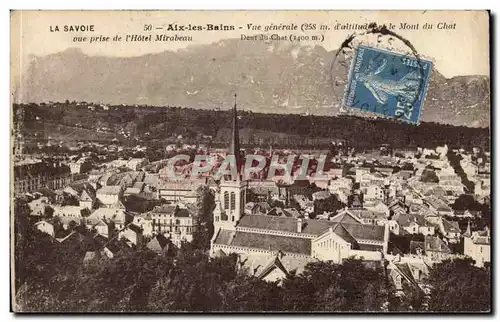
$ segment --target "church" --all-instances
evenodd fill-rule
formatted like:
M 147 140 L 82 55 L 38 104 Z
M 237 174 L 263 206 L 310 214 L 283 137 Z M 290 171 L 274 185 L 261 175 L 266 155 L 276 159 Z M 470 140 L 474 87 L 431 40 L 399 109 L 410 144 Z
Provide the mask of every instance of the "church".
M 268 281 L 275 281 L 285 277 L 293 271 L 299 273 L 303 270 L 307 263 L 320 260 L 330 260 L 336 263 L 341 263 L 345 258 L 353 257 L 373 261 L 381 261 L 387 253 L 389 230 L 387 226 L 381 226 L 365 224 L 358 218 L 348 212 L 344 212 L 328 220 L 318 220 L 302 218 L 244 214 L 248 181 L 242 181 L 238 126 L 238 117 L 235 103 L 233 110 L 232 135 L 229 154 L 235 156 L 238 175 L 234 178 L 221 180 L 215 196 L 216 207 L 213 213 L 214 234 L 211 240 L 210 254 L 212 257 L 228 255 L 232 253 L 238 254 L 238 264 L 240 269 L 244 269 L 250 274 Z

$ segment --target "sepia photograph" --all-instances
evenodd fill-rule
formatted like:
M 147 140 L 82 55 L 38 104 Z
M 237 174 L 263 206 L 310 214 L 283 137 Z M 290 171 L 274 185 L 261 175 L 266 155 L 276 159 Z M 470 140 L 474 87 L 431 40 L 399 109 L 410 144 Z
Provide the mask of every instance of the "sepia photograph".
M 490 86 L 490 11 L 439 11 L 179 11 L 49 11 L 11 10 L 10 89 L 10 310 L 16 313 L 209 313 L 492 313 L 491 91 Z

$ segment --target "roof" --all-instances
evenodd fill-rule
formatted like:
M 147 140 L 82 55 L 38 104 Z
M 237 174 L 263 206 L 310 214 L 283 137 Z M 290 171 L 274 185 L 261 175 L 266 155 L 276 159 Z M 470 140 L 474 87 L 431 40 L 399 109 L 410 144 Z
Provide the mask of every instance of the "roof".
M 119 200 L 114 203 L 110 205 L 110 208 L 122 209 L 126 209 L 126 208 L 122 202 L 122 201 Z
M 125 190 L 125 194 L 137 194 L 141 192 L 141 188 L 131 187 L 130 187 Z
M 72 241 L 75 243 L 81 243 L 86 240 L 86 236 L 74 230 L 69 234 L 62 238 L 56 238 L 57 241 L 61 243 L 66 242 Z
M 331 230 L 336 234 L 346 241 L 351 244 L 356 245 L 357 244 L 356 240 L 343 224 L 339 223 Z
M 401 275 L 409 282 L 415 286 L 418 286 L 418 284 L 413 275 L 411 271 L 411 269 L 407 263 L 394 263 L 394 264 Z
M 386 214 L 382 212 L 368 210 L 366 209 L 351 209 L 347 211 L 360 218 L 377 219 L 384 219 L 386 218 Z
M 86 262 L 91 260 L 97 257 L 98 256 L 96 251 L 87 251 L 84 256 L 83 261 Z
M 357 245 L 357 249 L 367 251 L 382 251 L 384 246 L 380 245 L 362 244 L 362 243 Z
M 395 219 L 400 226 L 405 227 L 409 226 L 413 223 L 415 223 L 420 226 L 426 227 L 433 226 L 431 223 L 426 220 L 423 216 L 417 214 L 413 214 L 401 213 L 397 215 Z
M 135 182 L 133 185 L 134 188 L 138 188 L 142 189 L 145 184 L 144 182 Z
M 280 270 L 288 277 L 289 273 L 284 266 L 280 260 L 280 251 L 264 268 L 259 274 L 257 277 L 259 278 L 263 278 L 265 277 L 275 269 L 279 269 Z
M 301 216 L 300 212 L 293 208 L 286 208 L 284 209 L 280 207 L 275 207 L 268 211 L 266 215 L 270 216 L 274 216 L 293 217 L 297 217 Z
M 115 186 L 119 185 L 122 181 L 122 180 L 126 175 L 126 173 L 114 173 L 108 177 L 104 182 L 106 186 Z
M 120 208 L 98 208 L 86 219 L 91 222 L 94 221 L 96 222 L 101 219 L 111 220 L 121 222 L 125 222 L 125 216 L 124 209 Z
M 81 193 L 79 201 L 94 201 L 95 199 L 95 191 L 85 190 Z
M 108 238 L 107 237 L 102 235 L 98 233 L 93 238 L 94 241 L 96 246 L 100 249 L 108 242 Z
M 58 217 L 61 223 L 61 224 L 66 225 L 71 225 L 72 221 L 75 225 L 79 225 L 81 219 L 80 218 L 70 217 Z
M 221 229 L 217 235 L 216 239 L 214 242 L 215 244 L 230 245 L 230 243 L 234 234 L 235 234 L 235 231 L 233 231 Z
M 284 212 L 287 216 L 288 217 L 292 216 L 295 217 L 299 217 L 303 215 L 296 209 L 294 208 L 286 208 L 282 210 L 284 211 Z
M 358 242 L 361 240 L 369 240 L 381 242 L 384 241 L 385 230 L 385 226 L 372 225 L 354 224 L 344 223 L 340 223 Z
M 132 231 L 137 234 L 142 234 L 143 230 L 142 228 L 134 224 L 129 224 L 127 227 L 127 229 Z
M 125 244 L 121 241 L 117 239 L 115 239 L 107 243 L 105 248 L 107 248 L 111 253 L 116 254 L 122 250 L 126 248 Z
M 93 186 L 87 182 L 81 182 L 79 183 L 74 183 L 70 185 L 70 189 L 71 188 L 77 192 L 79 196 L 83 191 L 87 191 L 90 195 L 95 195 L 95 190 Z
M 44 196 L 49 197 L 53 197 L 57 194 L 54 191 L 45 187 L 42 187 L 35 191 L 35 193 L 36 193 L 42 194 L 40 195 Z
M 164 205 L 155 206 L 151 212 L 154 213 L 168 214 L 172 214 L 174 213 L 177 206 L 174 204 L 162 204 Z
M 114 195 L 116 195 L 120 193 L 122 188 L 121 186 L 103 186 L 103 187 L 98 190 L 97 189 L 97 194 Z
M 236 246 L 273 251 L 281 251 L 289 253 L 294 253 L 307 255 L 311 255 L 311 240 L 307 238 L 292 237 L 255 233 L 236 231 L 231 231 L 221 230 L 217 236 L 214 243 L 231 246 Z
M 484 236 L 478 236 L 472 240 L 474 244 L 490 245 L 490 237 Z
M 361 223 L 361 220 L 349 210 L 345 210 L 343 211 L 342 211 L 330 219 L 330 221 L 336 222 L 355 223 Z
M 220 249 L 219 249 L 215 252 L 215 256 L 218 257 L 222 257 L 226 256 L 226 253 Z
M 272 271 L 277 266 L 273 265 L 277 254 L 271 254 L 267 252 L 263 253 L 257 252 L 247 252 L 249 253 L 240 254 L 239 262 L 242 267 L 247 269 L 249 273 L 263 278 L 267 275 L 263 272 L 266 270 Z M 279 261 L 288 273 L 295 270 L 299 275 L 304 269 L 307 264 L 315 260 L 314 258 L 303 256 L 291 256 L 286 254 L 280 253 Z
M 302 233 L 305 234 L 314 235 L 318 236 L 324 233 L 328 228 L 337 226 L 340 221 L 345 229 L 347 229 L 352 236 L 357 239 L 383 241 L 385 228 L 383 226 L 371 225 L 365 225 L 355 222 L 343 221 L 345 220 L 330 221 L 306 219 L 302 219 L 303 224 Z M 285 217 L 254 215 L 245 215 L 240 220 L 237 226 L 240 227 L 244 227 L 296 233 L 298 218 L 290 217 Z
M 179 208 L 175 213 L 175 217 L 192 217 L 193 214 L 187 209 Z
M 445 232 L 456 233 L 461 233 L 461 231 L 459 227 L 458 222 L 454 221 L 449 221 L 445 219 L 442 220 L 442 221 Z
M 54 206 L 54 211 L 53 215 L 55 216 L 59 216 L 68 215 L 76 217 L 81 217 L 82 215 L 82 210 L 86 208 L 87 207 L 73 206 L 64 206 L 60 207 L 56 206 L 55 208 Z
M 426 197 L 426 201 L 435 208 L 439 211 L 450 212 L 454 211 L 442 200 L 433 195 L 431 196 Z
M 144 158 L 132 158 L 127 162 L 132 163 L 136 163 L 146 161 L 146 159 Z
M 154 214 L 164 214 L 176 217 L 192 217 L 194 216 L 196 211 L 196 207 L 191 207 L 191 205 L 187 203 L 186 207 L 182 206 L 180 208 L 178 204 L 162 204 L 164 205 L 157 206 L 149 213 Z
M 34 225 L 36 226 L 44 224 L 46 225 L 47 224 L 53 226 L 52 224 L 44 220 L 43 220 L 36 222 Z
M 166 181 L 162 180 L 158 185 L 158 190 L 179 190 L 190 191 L 196 188 L 197 187 L 196 182 L 192 182 L 188 180 L 186 182 L 185 180 L 181 181 Z
M 413 171 L 407 170 L 401 170 L 401 171 L 393 175 L 397 177 L 402 177 L 404 179 L 408 179 L 413 175 Z

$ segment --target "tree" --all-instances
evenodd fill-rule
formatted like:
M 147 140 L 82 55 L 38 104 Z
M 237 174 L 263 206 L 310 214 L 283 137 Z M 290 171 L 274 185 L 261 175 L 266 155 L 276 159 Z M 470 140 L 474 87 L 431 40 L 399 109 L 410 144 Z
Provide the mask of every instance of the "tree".
M 474 193 L 475 186 L 474 183 L 469 180 L 462 167 L 460 163 L 461 158 L 463 157 L 459 154 L 457 154 L 451 150 L 449 150 L 447 154 L 447 157 L 456 174 L 461 178 L 462 183 L 465 187 L 467 192 L 472 193 Z
M 226 283 L 223 289 L 221 300 L 221 310 L 226 311 L 233 312 L 278 311 L 282 310 L 280 298 L 281 294 L 281 290 L 276 282 L 267 282 L 244 273 L 240 273 L 233 279 Z
M 35 282 L 43 281 L 47 275 L 53 271 L 49 260 L 50 254 L 54 249 L 52 240 L 50 236 L 34 228 L 28 217 L 30 212 L 29 207 L 24 199 L 16 199 L 14 205 L 14 226 L 15 224 L 14 237 L 15 249 L 14 253 L 15 285 L 16 290 L 20 288 L 25 283 L 29 284 Z
M 314 201 L 314 213 L 317 215 L 323 214 L 325 212 L 330 212 L 334 213 L 341 209 L 345 207 L 345 204 L 340 201 L 336 195 L 331 195 L 327 198 L 323 199 L 318 199 Z
M 177 264 L 165 275 L 158 280 L 153 288 L 149 298 L 148 310 L 163 312 L 166 311 L 215 311 L 220 310 L 224 289 L 225 283 L 235 278 L 236 274 L 234 257 L 216 258 L 210 261 L 206 254 L 198 250 L 181 249 L 176 262 Z
M 15 217 L 15 249 L 14 253 L 15 285 L 15 297 L 18 310 L 25 311 L 43 312 L 64 309 L 58 299 L 60 294 L 64 294 L 66 290 L 62 285 L 69 285 L 69 281 L 74 275 L 81 262 L 79 256 L 82 244 L 60 244 L 54 241 L 52 237 L 38 230 L 25 218 L 27 209 L 24 200 L 16 200 L 14 211 Z
M 204 185 L 197 188 L 197 201 L 198 215 L 197 213 L 198 221 L 197 226 L 193 236 L 193 245 L 197 248 L 207 250 L 210 248 L 210 240 L 214 232 L 213 221 L 213 211 L 215 207 L 215 198 L 214 194 L 208 186 Z
M 293 274 L 283 281 L 283 309 L 287 311 L 326 311 L 330 312 L 343 311 L 381 311 L 388 301 L 390 292 L 386 282 L 384 267 L 380 266 L 372 267 L 367 266 L 363 261 L 355 259 L 347 259 L 341 264 L 336 264 L 330 261 L 324 262 L 314 262 L 307 264 L 305 270 L 299 275 Z
M 461 194 L 455 201 L 451 206 L 452 209 L 462 211 L 466 210 L 481 211 L 481 204 L 475 200 L 473 196 L 469 194 Z
M 407 281 L 403 279 L 402 281 L 402 285 L 404 293 L 398 296 L 392 296 L 389 300 L 389 304 L 388 309 L 391 311 L 403 312 L 410 311 L 422 311 L 426 309 L 425 305 L 426 301 L 426 296 L 424 292 L 420 287 L 416 287 Z
M 101 257 L 95 258 L 91 263 L 81 267 L 75 276 L 71 289 L 62 300 L 66 303 L 66 310 L 77 311 L 103 312 L 118 311 L 142 311 L 146 309 L 149 293 L 157 280 L 168 273 L 172 265 L 172 260 L 164 256 L 158 256 L 147 249 L 139 248 L 134 250 L 119 252 L 112 260 Z
M 213 219 L 212 217 L 212 213 L 215 207 L 215 196 L 213 192 L 208 185 L 202 185 L 196 190 L 197 196 L 198 217 L 200 221 L 207 223 L 211 223 Z
M 46 206 L 44 210 L 44 217 L 47 219 L 51 219 L 53 216 L 54 210 L 55 209 L 50 206 Z
M 473 259 L 455 259 L 453 260 L 446 260 L 433 266 L 430 271 L 429 278 L 429 283 L 432 287 L 429 303 L 429 310 L 441 312 L 489 312 L 491 309 L 491 273 L 489 268 L 480 268 L 473 266 Z

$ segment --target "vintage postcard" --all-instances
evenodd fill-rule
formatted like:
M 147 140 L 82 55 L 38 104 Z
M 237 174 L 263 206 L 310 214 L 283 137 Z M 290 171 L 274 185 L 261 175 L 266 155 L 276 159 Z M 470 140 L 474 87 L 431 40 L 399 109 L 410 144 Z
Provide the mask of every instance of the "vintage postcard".
M 491 156 L 490 13 L 484 11 L 12 11 L 11 16 L 11 310 L 15 312 L 370 312 L 491 312 Z

